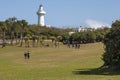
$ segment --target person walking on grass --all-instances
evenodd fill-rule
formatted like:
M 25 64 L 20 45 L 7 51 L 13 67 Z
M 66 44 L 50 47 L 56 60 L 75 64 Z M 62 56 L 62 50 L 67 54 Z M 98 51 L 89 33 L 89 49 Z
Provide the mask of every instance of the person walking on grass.
M 29 60 L 30 56 L 30 51 L 28 51 L 27 53 L 27 57 Z
M 30 51 L 28 49 L 28 51 L 24 53 L 24 55 L 25 59 L 29 59 L 30 57 Z

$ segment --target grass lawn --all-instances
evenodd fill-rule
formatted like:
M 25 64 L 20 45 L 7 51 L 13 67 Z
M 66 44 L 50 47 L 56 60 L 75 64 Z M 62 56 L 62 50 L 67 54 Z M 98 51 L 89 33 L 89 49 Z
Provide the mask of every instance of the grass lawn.
M 101 57 L 104 51 L 102 43 L 93 43 L 91 44 L 82 44 L 80 49 L 76 49 L 68 48 L 65 46 L 61 45 L 60 48 L 54 48 L 50 47 L 44 48 L 37 47 L 39 48 L 29 48 L 29 49 L 31 52 L 31 56 L 29 60 L 25 60 L 23 55 L 26 50 L 28 50 L 28 48 L 22 47 L 23 48 L 14 46 L 12 47 L 8 46 L 5 48 L 0 48 L 0 80 L 118 80 L 120 79 L 120 75 L 118 74 L 113 74 L 106 71 L 102 71 L 98 69 L 103 63 L 101 59 Z

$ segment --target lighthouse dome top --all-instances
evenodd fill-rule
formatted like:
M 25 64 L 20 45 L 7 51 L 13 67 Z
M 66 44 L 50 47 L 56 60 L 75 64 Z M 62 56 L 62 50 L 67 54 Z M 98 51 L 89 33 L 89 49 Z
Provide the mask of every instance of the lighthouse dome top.
M 44 9 L 43 10 L 43 6 L 42 3 L 39 7 L 39 11 L 43 11 Z
M 42 3 L 40 6 L 41 7 L 43 7 Z
M 43 5 L 40 5 L 39 9 L 37 13 L 39 15 L 45 15 L 46 13 L 43 8 Z

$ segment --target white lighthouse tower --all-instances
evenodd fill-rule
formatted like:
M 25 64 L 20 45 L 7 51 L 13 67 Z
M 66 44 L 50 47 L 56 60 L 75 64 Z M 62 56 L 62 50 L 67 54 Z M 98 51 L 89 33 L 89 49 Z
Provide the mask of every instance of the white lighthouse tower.
M 43 26 L 45 26 L 44 19 L 44 17 L 46 13 L 44 10 L 42 5 L 41 4 L 37 13 L 38 17 L 38 25 Z

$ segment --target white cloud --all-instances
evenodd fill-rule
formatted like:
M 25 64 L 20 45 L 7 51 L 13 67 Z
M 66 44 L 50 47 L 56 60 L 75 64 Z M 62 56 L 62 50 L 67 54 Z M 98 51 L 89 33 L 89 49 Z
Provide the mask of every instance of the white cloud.
M 85 22 L 87 25 L 88 26 L 92 28 L 96 28 L 94 29 L 105 27 L 110 27 L 110 25 L 106 23 L 97 21 L 91 19 L 87 19 Z

